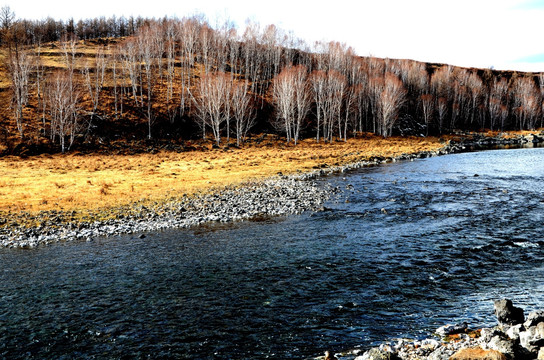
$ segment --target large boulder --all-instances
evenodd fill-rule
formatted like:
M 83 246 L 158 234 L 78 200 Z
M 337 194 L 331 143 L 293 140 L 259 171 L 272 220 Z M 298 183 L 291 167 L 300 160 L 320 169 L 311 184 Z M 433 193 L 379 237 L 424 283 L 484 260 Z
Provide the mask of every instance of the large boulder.
M 487 349 L 495 350 L 505 355 L 510 359 L 514 359 L 516 354 L 516 345 L 514 341 L 503 335 L 495 335 L 487 344 Z
M 523 324 L 520 324 L 512 326 L 506 331 L 507 336 L 511 339 L 515 341 L 519 341 L 519 337 L 520 332 L 525 331 L 525 328 Z
M 521 346 L 528 350 L 532 353 L 536 355 L 541 347 L 544 347 L 544 321 L 537 324 L 539 325 L 529 327 L 526 330 L 519 333 Z
M 534 311 L 530 312 L 524 324 L 525 327 L 528 328 L 532 326 L 536 326 L 539 322 L 544 322 L 544 311 L 540 310 L 541 311 Z
M 482 345 L 484 345 L 491 341 L 492 338 L 498 335 L 501 335 L 502 333 L 499 329 L 493 328 L 483 328 L 480 330 L 479 343 Z
M 494 302 L 495 314 L 500 325 L 516 325 L 524 322 L 524 313 L 523 309 L 513 306 L 512 301 L 508 299 L 504 299 L 500 300 L 497 300 Z

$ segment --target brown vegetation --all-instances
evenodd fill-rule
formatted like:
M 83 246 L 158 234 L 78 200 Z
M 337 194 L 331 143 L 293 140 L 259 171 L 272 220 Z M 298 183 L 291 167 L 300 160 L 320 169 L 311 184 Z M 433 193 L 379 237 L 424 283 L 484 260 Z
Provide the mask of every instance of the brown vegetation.
M 375 156 L 391 156 L 441 147 L 436 138 L 393 137 L 397 135 L 444 134 L 456 129 L 531 129 L 542 124 L 543 75 L 462 68 L 404 60 L 357 57 L 347 45 L 335 42 L 319 43 L 312 47 L 272 25 L 261 28 L 259 24 L 250 22 L 241 34 L 229 23 L 214 28 L 197 16 L 180 19 L 103 19 L 61 23 L 48 19 L 40 23 L 17 20 L 5 7 L 0 14 L 0 61 L 0 154 L 30 157 L 26 159 L 6 156 L 0 162 L 0 210 L 11 211 L 106 208 L 138 201 L 157 201 L 168 197 L 194 193 L 276 174 L 303 171 L 321 166 L 347 163 Z M 286 141 L 262 137 L 243 144 L 251 133 L 273 133 L 286 136 Z M 171 150 L 153 154 L 145 153 L 164 147 Z M 207 149 L 203 151 L 173 152 L 171 147 L 181 150 Z M 232 146 L 231 135 L 244 150 Z
M 298 146 L 288 145 L 272 136 L 265 137 L 258 143 L 249 144 L 244 149 L 230 148 L 203 151 L 180 152 L 160 152 L 156 154 L 122 155 L 82 155 L 76 152 L 68 155 L 44 155 L 23 159 L 16 157 L 5 157 L 0 163 L 0 211 L 81 210 L 114 207 L 140 201 L 160 201 L 167 198 L 209 191 L 223 186 L 240 184 L 249 180 L 269 177 L 281 172 L 285 174 L 311 170 L 315 168 L 349 163 L 378 156 L 390 157 L 419 151 L 434 150 L 444 145 L 435 138 L 408 138 L 394 137 L 386 139 L 368 134 L 359 138 L 325 145 L 309 140 L 302 140 Z M 206 142 L 200 145 L 211 148 L 212 142 Z
M 403 60 L 358 57 L 346 44 L 332 42 L 309 45 L 273 25 L 262 28 L 258 23 L 248 23 L 241 33 L 230 23 L 212 27 L 206 20 L 196 16 L 180 19 L 96 19 L 75 23 L 67 22 L 15 20 L 14 14 L 4 7 L 0 35 L 4 68 L 0 73 L 2 79 L 0 97 L 0 146 L 8 153 L 17 153 L 19 144 L 26 146 L 40 144 L 57 151 L 87 148 L 113 140 L 152 139 L 175 141 L 207 137 L 210 131 L 218 144 L 234 135 L 240 145 L 248 132 L 277 132 L 296 142 L 301 138 L 313 138 L 330 142 L 334 139 L 344 140 L 363 132 L 372 132 L 386 137 L 396 134 L 407 135 L 443 134 L 454 130 L 500 129 L 532 129 L 542 125 L 543 75 L 461 68 Z M 61 78 L 70 84 L 65 88 L 51 86 Z M 63 104 L 61 113 L 57 110 L 59 102 Z M 296 91 L 286 91 L 296 86 Z

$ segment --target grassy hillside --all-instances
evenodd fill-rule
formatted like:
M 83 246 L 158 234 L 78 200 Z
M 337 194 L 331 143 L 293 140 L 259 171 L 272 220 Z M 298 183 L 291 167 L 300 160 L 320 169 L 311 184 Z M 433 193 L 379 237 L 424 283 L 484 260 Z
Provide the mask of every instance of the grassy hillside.
M 320 44 L 312 49 L 288 37 L 272 25 L 243 35 L 230 28 L 214 29 L 200 19 L 144 21 L 134 36 L 80 40 L 67 37 L 62 41 L 39 43 L 31 41 L 6 45 L 1 53 L 0 86 L 0 154 L 28 155 L 60 152 L 61 139 L 68 141 L 67 149 L 85 152 L 116 151 L 123 148 L 130 152 L 140 152 L 167 146 L 183 147 L 185 141 L 206 137 L 225 144 L 234 137 L 235 110 L 241 106 L 233 103 L 233 90 L 242 84 L 247 103 L 243 111 L 252 123 L 248 134 L 273 133 L 291 139 L 291 132 L 305 138 L 341 140 L 367 132 L 383 135 L 439 135 L 458 130 L 523 130 L 543 126 L 541 74 L 461 68 L 440 64 L 356 56 L 347 45 L 333 42 Z M 292 81 L 293 69 L 302 70 L 305 105 L 292 102 L 290 110 L 282 108 L 288 94 L 278 94 L 275 84 L 282 80 Z M 60 129 L 54 96 L 61 90 L 54 90 L 54 81 L 61 78 L 62 83 L 70 82 L 70 98 L 74 100 L 68 128 Z M 24 59 L 28 59 L 29 72 L 23 85 L 15 87 L 14 71 L 24 65 Z M 227 79 L 228 90 L 217 88 L 222 73 Z M 212 104 L 213 91 L 226 91 L 216 103 Z M 98 65 L 101 60 L 105 64 L 102 78 Z M 390 93 L 394 83 L 396 94 Z M 18 101 L 22 103 L 18 116 Z

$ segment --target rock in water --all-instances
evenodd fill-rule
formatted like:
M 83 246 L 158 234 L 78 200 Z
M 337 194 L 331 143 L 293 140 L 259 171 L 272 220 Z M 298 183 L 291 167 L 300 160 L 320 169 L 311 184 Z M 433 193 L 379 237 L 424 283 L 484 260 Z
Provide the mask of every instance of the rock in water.
M 436 330 L 436 333 L 442 337 L 450 335 L 463 333 L 467 330 L 468 326 L 466 323 L 462 323 L 464 324 L 448 324 L 441 327 Z
M 516 325 L 524 322 L 524 313 L 523 309 L 513 306 L 512 301 L 507 299 L 503 299 L 501 300 L 497 300 L 494 302 L 495 314 L 500 325 Z

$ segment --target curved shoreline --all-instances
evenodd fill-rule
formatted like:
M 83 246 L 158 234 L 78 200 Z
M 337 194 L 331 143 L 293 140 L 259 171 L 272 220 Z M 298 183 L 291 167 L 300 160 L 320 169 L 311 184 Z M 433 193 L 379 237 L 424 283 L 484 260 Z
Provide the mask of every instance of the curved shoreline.
M 228 187 L 210 194 L 191 197 L 184 196 L 158 204 L 151 208 L 141 204 L 136 204 L 116 210 L 109 220 L 74 221 L 72 212 L 45 212 L 38 217 L 27 214 L 16 215 L 12 222 L 16 226 L 0 228 L 0 247 L 17 248 L 30 248 L 62 241 L 79 240 L 91 241 L 97 237 L 148 232 L 174 228 L 188 228 L 206 223 L 219 222 L 223 223 L 250 219 L 266 216 L 277 216 L 295 214 L 310 210 L 316 211 L 321 209 L 324 204 L 336 190 L 327 185 L 320 185 L 315 182 L 316 178 L 396 161 L 411 160 L 462 152 L 488 149 L 500 146 L 514 146 L 518 147 L 531 142 L 536 143 L 544 142 L 544 138 L 534 134 L 506 139 L 502 137 L 488 137 L 481 135 L 474 135 L 470 138 L 466 137 L 460 142 L 451 141 L 440 149 L 433 151 L 424 151 L 392 157 L 377 157 L 344 165 L 329 167 L 294 175 L 280 175 L 260 181 L 253 181 L 237 187 Z M 40 224 L 36 226 L 19 226 L 18 220 Z

